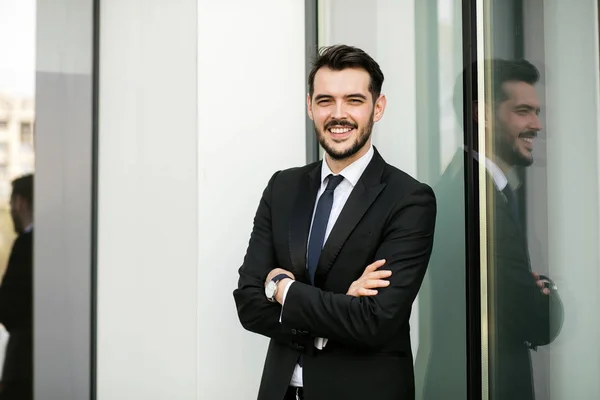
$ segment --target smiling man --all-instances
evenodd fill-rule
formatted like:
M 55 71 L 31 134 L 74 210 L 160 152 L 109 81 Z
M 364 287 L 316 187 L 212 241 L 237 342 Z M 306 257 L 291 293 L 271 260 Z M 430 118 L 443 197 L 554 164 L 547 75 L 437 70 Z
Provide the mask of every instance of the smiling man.
M 234 296 L 240 321 L 245 329 L 271 338 L 258 395 L 259 400 L 305 399 L 314 400 L 375 398 L 381 400 L 414 399 L 413 359 L 411 352 L 409 321 L 412 304 L 420 287 L 431 253 L 436 212 L 436 202 L 431 188 L 385 162 L 371 143 L 372 126 L 383 117 L 387 100 L 381 92 L 384 77 L 378 64 L 361 49 L 340 45 L 322 49 L 309 75 L 308 114 L 313 121 L 319 142 L 326 152 L 324 160 L 302 167 L 276 172 L 265 189 L 254 220 L 254 225 Z

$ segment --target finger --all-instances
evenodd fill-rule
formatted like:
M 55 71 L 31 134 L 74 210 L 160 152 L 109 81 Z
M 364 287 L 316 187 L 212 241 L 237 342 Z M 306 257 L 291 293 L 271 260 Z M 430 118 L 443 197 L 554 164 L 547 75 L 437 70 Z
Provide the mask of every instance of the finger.
M 537 286 L 541 288 L 544 287 L 544 283 L 543 282 L 538 280 L 539 281 L 536 281 Z
M 378 280 L 372 279 L 374 280 L 369 280 L 364 283 L 363 287 L 368 289 L 377 288 L 381 288 L 389 286 L 390 282 L 386 280 Z
M 542 293 L 546 295 L 549 295 L 550 293 L 550 289 L 546 288 L 542 290 Z
M 383 260 L 378 260 L 366 267 L 365 272 L 365 273 L 374 271 L 378 268 L 385 264 L 386 260 L 382 259 Z
M 532 272 L 532 274 L 536 280 L 539 280 L 539 274 L 536 272 Z
M 362 288 L 358 290 L 358 293 L 359 297 L 373 296 L 377 295 L 378 291 L 376 290 Z
M 370 279 L 384 279 L 389 277 L 392 275 L 392 271 L 388 270 L 381 270 L 377 271 L 374 271 L 369 273 L 365 278 Z

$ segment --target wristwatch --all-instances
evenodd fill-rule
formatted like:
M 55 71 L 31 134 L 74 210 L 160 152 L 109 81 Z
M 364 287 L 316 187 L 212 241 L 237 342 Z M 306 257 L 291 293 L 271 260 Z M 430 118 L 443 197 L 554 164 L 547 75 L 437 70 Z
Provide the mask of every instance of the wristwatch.
M 291 277 L 286 274 L 279 274 L 272 278 L 267 284 L 265 288 L 265 294 L 267 298 L 270 302 L 275 302 L 275 296 L 277 292 L 278 284 L 283 279 L 287 278 L 291 279 Z

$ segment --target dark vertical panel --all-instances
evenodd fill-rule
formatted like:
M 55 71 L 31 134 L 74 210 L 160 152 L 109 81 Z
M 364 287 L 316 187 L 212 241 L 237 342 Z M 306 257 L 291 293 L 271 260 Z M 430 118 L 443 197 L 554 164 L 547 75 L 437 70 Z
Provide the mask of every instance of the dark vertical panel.
M 480 287 L 480 260 L 478 174 L 474 164 L 468 155 L 465 159 L 465 198 L 466 266 L 467 307 L 466 311 L 467 315 L 467 387 L 468 399 L 473 400 L 482 398 L 482 390 L 481 308 Z M 473 62 L 477 60 L 476 0 L 463 0 L 463 64 L 465 68 L 470 69 Z M 478 83 L 471 74 L 467 73 L 464 78 L 463 85 L 464 143 L 469 152 L 478 147 L 477 139 L 472 112 L 472 87 Z
M 91 278 L 90 287 L 91 291 L 90 346 L 90 399 L 95 400 L 97 397 L 97 258 L 98 196 L 98 136 L 99 128 L 98 124 L 99 118 L 99 70 L 100 30 L 100 0 L 93 0 L 93 38 L 92 83 L 92 146 L 91 150 L 92 154 L 91 189 L 92 189 L 91 204 L 91 261 Z

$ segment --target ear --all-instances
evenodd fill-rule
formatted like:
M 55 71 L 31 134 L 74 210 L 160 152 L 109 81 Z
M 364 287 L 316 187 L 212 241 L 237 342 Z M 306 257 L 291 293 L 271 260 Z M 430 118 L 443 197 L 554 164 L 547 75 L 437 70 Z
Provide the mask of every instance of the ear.
M 311 120 L 314 120 L 313 116 L 312 107 L 312 102 L 311 95 L 309 94 L 307 94 L 307 111 L 308 115 Z
M 380 95 L 374 105 L 374 119 L 373 117 L 374 122 L 377 122 L 383 117 L 387 102 L 385 95 Z

